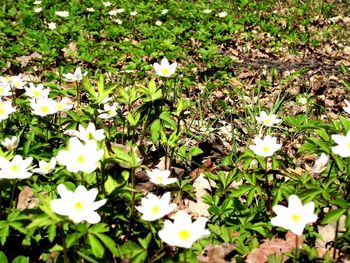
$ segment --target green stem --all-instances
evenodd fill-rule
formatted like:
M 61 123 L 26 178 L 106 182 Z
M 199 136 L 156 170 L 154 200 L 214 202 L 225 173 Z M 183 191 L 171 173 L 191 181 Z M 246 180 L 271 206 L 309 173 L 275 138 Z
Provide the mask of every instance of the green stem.
M 133 224 L 135 209 L 135 187 L 136 183 L 135 172 L 135 168 L 131 168 L 130 172 L 131 174 L 132 191 L 131 202 L 131 227 Z
M 13 182 L 13 186 L 11 194 L 9 208 L 11 208 L 13 200 L 14 200 L 14 195 L 16 187 L 18 180 L 19 179 L 15 179 Z M 13 207 L 14 209 L 16 206 L 16 204 L 14 204 Z
M 59 224 L 58 227 L 60 234 L 62 242 L 63 252 L 64 259 L 64 263 L 68 263 L 67 248 L 64 235 L 63 230 L 63 228 L 61 224 Z
M 335 261 L 336 255 L 336 251 L 337 239 L 339 228 L 339 218 L 336 223 L 336 226 L 334 240 L 333 245 L 334 247 L 333 254 L 333 258 Z
M 184 253 L 184 263 L 187 263 L 187 250 L 185 250 Z
M 76 92 L 77 106 L 80 106 L 80 87 L 79 82 L 76 82 Z
M 297 239 L 299 239 L 298 235 L 295 234 L 296 239 L 295 240 L 295 246 L 296 246 L 295 250 L 296 248 L 295 253 L 295 259 L 298 260 L 299 256 L 299 240 Z

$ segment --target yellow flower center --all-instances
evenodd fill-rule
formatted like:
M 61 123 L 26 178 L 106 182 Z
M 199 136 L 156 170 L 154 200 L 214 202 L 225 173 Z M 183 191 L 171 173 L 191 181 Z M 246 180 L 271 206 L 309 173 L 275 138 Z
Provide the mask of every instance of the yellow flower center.
M 162 72 L 161 70 L 162 75 L 168 75 L 169 73 L 169 69 L 168 68 L 164 68 L 163 70 L 162 68 Z
M 42 113 L 48 113 L 49 109 L 49 107 L 47 106 L 41 106 L 40 109 Z
M 350 143 L 346 143 L 348 144 L 346 145 L 349 150 L 350 150 Z
M 3 93 L 4 91 L 5 90 L 3 86 L 0 86 L 0 93 Z
M 157 206 L 153 206 L 151 209 L 151 212 L 154 214 L 158 214 L 160 210 L 160 208 L 158 204 Z
M 93 140 L 94 138 L 93 134 L 90 132 L 87 134 L 87 139 L 89 140 Z
M 33 93 L 34 97 L 39 97 L 41 94 L 42 93 L 38 90 L 34 90 Z
M 188 240 L 191 234 L 188 230 L 184 229 L 185 230 L 182 230 L 179 232 L 178 233 L 179 238 L 186 241 L 187 240 Z
M 14 86 L 15 85 L 17 87 L 21 86 L 20 85 L 20 83 L 19 82 L 15 82 Z
M 264 121 L 265 124 L 270 124 L 271 122 L 272 121 L 268 118 L 264 119 Z
M 44 170 L 45 172 L 49 172 L 50 170 L 50 164 L 48 164 L 44 166 Z
M 6 112 L 4 108 L 0 107 L 0 116 L 2 116 L 6 115 Z
M 263 152 L 267 153 L 269 150 L 269 146 L 264 146 L 263 148 Z
M 157 175 L 156 178 L 155 178 L 158 183 L 162 183 L 163 181 L 163 176 L 161 175 Z
M 299 222 L 301 218 L 298 214 L 294 214 L 291 219 L 293 220 L 291 221 L 298 222 Z
M 80 154 L 77 158 L 77 162 L 81 163 L 81 164 L 85 163 L 86 159 L 85 156 L 81 155 Z
M 12 165 L 10 170 L 15 173 L 19 171 L 21 169 L 16 165 Z
M 78 201 L 78 202 L 75 203 L 74 206 L 77 210 L 81 211 L 84 207 L 82 203 Z

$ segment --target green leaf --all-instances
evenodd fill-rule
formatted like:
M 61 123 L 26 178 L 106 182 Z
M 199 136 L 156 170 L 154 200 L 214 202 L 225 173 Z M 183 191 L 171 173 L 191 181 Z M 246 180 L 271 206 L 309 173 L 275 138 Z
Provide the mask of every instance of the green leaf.
M 99 223 L 94 225 L 89 229 L 90 234 L 91 233 L 95 233 L 93 234 L 99 233 L 103 233 L 108 231 L 109 230 L 109 226 L 107 224 L 103 223 Z
M 198 147 L 194 146 L 190 148 L 189 153 L 190 156 L 196 156 L 203 153 L 203 151 Z
M 169 125 L 175 130 L 177 129 L 177 124 L 172 118 L 171 112 L 167 111 L 163 111 L 160 115 L 159 118 L 164 121 Z
M 107 194 L 109 194 L 113 192 L 118 186 L 120 186 L 112 177 L 108 175 L 106 182 L 104 183 L 104 187 Z
M 1 228 L 0 234 L 1 240 L 1 244 L 4 245 L 9 234 L 9 225 L 4 226 L 6 227 Z
M 8 261 L 6 255 L 5 256 L 4 252 L 0 251 L 0 262 L 3 263 L 8 263 Z
M 56 233 L 57 225 L 55 224 L 51 224 L 53 225 L 49 225 L 48 230 L 48 238 L 51 243 L 55 238 L 57 236 Z
M 116 244 L 114 240 L 108 236 L 104 234 L 97 233 L 96 236 L 101 240 L 105 247 L 107 247 L 112 254 L 116 256 L 120 257 L 120 253 L 116 246 Z
M 321 223 L 322 224 L 329 224 L 331 222 L 336 221 L 348 210 L 343 208 L 339 208 L 330 211 L 326 214 Z
M 11 262 L 14 263 L 29 263 L 29 258 L 24 256 L 18 256 Z
M 151 124 L 150 129 L 151 136 L 151 140 L 154 144 L 158 141 L 160 134 L 160 132 L 162 128 L 160 119 L 157 119 Z
M 98 258 L 102 258 L 103 255 L 105 251 L 105 249 L 104 247 L 101 243 L 94 235 L 90 234 L 87 237 L 87 241 L 90 245 L 93 255 Z

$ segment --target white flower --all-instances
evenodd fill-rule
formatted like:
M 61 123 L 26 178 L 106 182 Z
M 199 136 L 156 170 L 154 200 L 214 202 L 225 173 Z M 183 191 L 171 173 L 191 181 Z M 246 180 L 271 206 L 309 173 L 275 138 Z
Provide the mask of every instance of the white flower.
M 350 114 L 350 102 L 349 101 L 345 99 L 344 102 L 346 103 L 346 107 L 343 107 L 343 110 L 349 114 Z
M 8 118 L 10 114 L 16 111 L 16 108 L 12 106 L 12 101 L 10 100 L 4 101 L 0 99 L 0 121 L 4 120 Z
M 276 118 L 278 117 L 274 114 L 268 115 L 267 114 L 265 111 L 261 111 L 260 114 L 260 116 L 256 116 L 256 119 L 257 121 L 265 126 L 271 127 L 278 123 L 279 123 L 283 120 Z
M 32 176 L 32 173 L 28 171 L 28 170 L 33 158 L 32 157 L 28 157 L 28 158 L 24 160 L 22 156 L 18 155 L 15 155 L 11 162 L 3 157 L 0 157 L 0 178 L 11 179 L 24 179 L 29 177 Z
M 169 64 L 168 59 L 164 57 L 161 62 L 161 64 L 155 62 L 153 66 L 155 70 L 157 75 L 165 77 L 169 77 L 174 74 L 177 66 L 177 63 L 175 62 L 171 64 Z
M 213 11 L 209 9 L 205 9 L 204 11 L 203 9 L 203 13 L 208 14 L 212 12 Z
M 116 12 L 118 13 L 122 13 L 126 10 L 123 8 L 119 8 L 121 9 L 117 9 Z
M 57 186 L 57 191 L 61 198 L 52 200 L 50 204 L 53 211 L 60 215 L 67 216 L 75 223 L 79 223 L 83 221 L 87 221 L 88 223 L 93 224 L 97 223 L 102 219 L 95 211 L 106 203 L 106 198 L 95 202 L 98 192 L 95 188 L 88 190 L 83 186 L 78 186 L 74 192 L 68 190 L 65 185 L 61 184 Z
M 106 2 L 101 3 L 106 7 L 109 7 L 112 3 L 108 1 Z
M 25 93 L 25 94 L 33 99 L 44 99 L 48 98 L 50 90 L 49 88 L 44 88 L 43 84 L 38 84 L 36 87 L 33 83 L 29 83 L 29 87 L 26 87 L 24 88 L 26 92 Z
M 122 20 L 118 19 L 113 19 L 114 22 L 120 25 L 121 24 L 123 23 Z
M 162 22 L 158 20 L 155 22 L 155 25 L 159 26 L 162 25 Z
M 58 111 L 65 111 L 69 110 L 73 108 L 73 104 L 72 100 L 66 97 L 64 97 L 59 101 L 57 101 L 57 105 Z
M 106 119 L 111 118 L 117 115 L 117 111 L 118 105 L 117 103 L 113 103 L 112 105 L 105 104 L 103 107 L 103 110 L 99 109 L 97 110 L 100 114 L 97 116 L 102 119 Z
M 168 221 L 170 220 L 165 220 L 163 229 L 158 232 L 159 236 L 163 242 L 167 243 L 171 246 L 175 246 L 185 248 L 190 248 L 194 242 L 203 237 L 209 236 L 210 232 L 205 228 L 205 226 L 207 219 L 203 217 L 199 217 L 196 221 L 192 223 L 191 217 L 184 211 L 180 210 L 175 214 L 174 222 Z
M 168 10 L 167 9 L 163 9 L 161 12 L 161 15 L 164 15 L 168 13 Z
M 23 81 L 21 75 L 16 75 L 18 76 L 13 76 L 9 78 L 9 81 L 8 81 L 11 86 L 12 87 L 18 89 L 24 89 L 24 87 L 26 84 L 27 83 Z
M 295 195 L 291 195 L 288 199 L 288 207 L 277 205 L 273 206 L 273 211 L 278 215 L 271 220 L 272 225 L 282 227 L 288 230 L 291 230 L 295 235 L 301 235 L 303 231 L 306 224 L 315 222 L 317 220 L 317 216 L 314 213 L 314 202 L 310 202 L 304 205 L 303 206 L 299 198 Z
M 19 143 L 19 137 L 15 136 L 14 135 L 11 139 L 7 138 L 3 139 L 5 140 L 1 142 L 1 146 L 2 145 L 9 151 L 15 150 L 18 147 Z
M 69 139 L 69 150 L 63 150 L 59 151 L 56 158 L 59 163 L 66 166 L 66 169 L 70 172 L 76 172 L 83 171 L 81 172 L 91 173 L 96 170 L 99 161 L 103 155 L 103 150 L 98 150 L 97 145 L 95 141 L 89 141 L 84 144 L 80 142 L 78 138 L 74 137 Z
M 112 16 L 118 15 L 117 14 L 117 10 L 113 9 L 114 10 L 111 10 L 107 13 Z
M 161 218 L 173 211 L 176 207 L 177 205 L 173 203 L 169 205 L 170 201 L 170 192 L 166 192 L 161 198 L 159 198 L 150 192 L 145 198 L 142 198 L 141 202 L 141 206 L 136 206 L 135 208 L 140 212 L 143 214 L 141 218 L 148 221 L 153 221 Z
M 324 153 L 322 153 L 315 161 L 313 168 L 312 166 L 312 171 L 314 175 L 318 175 L 322 173 L 327 167 L 328 162 L 329 160 L 329 156 Z
M 335 134 L 330 137 L 339 145 L 332 147 L 332 153 L 333 151 L 336 155 L 337 154 L 342 157 L 350 157 L 350 131 L 349 131 L 346 136 L 344 136 L 340 134 Z
M 39 99 L 31 100 L 31 102 L 30 104 L 32 108 L 32 114 L 41 116 L 45 116 L 57 113 L 58 110 L 57 103 L 56 101 L 50 98 L 41 98 Z
M 102 129 L 96 130 L 95 125 L 94 123 L 90 122 L 86 128 L 85 128 L 80 124 L 78 128 L 78 131 L 75 131 L 75 136 L 79 138 L 81 140 L 86 142 L 91 140 L 98 141 L 105 139 L 104 130 Z
M 39 5 L 43 2 L 41 1 L 36 1 L 35 0 L 34 5 Z
M 257 155 L 261 156 L 266 157 L 272 156 L 275 152 L 281 149 L 282 145 L 277 143 L 277 138 L 268 135 L 263 138 L 263 139 L 256 137 L 254 140 L 255 145 L 250 145 L 249 148 L 250 149 Z
M 222 12 L 218 13 L 218 16 L 222 18 L 227 16 L 227 12 Z
M 69 11 L 57 11 L 54 13 L 58 16 L 63 17 L 68 17 L 69 15 Z
M 79 68 L 78 66 L 73 74 L 72 73 L 62 74 L 65 80 L 65 81 L 70 82 L 77 82 L 82 80 L 85 75 L 86 77 L 87 73 L 87 72 L 82 73 L 80 66 Z
M 86 11 L 90 12 L 94 12 L 95 10 L 95 9 L 91 7 L 92 8 L 86 8 Z
M 130 16 L 136 16 L 137 14 L 137 12 L 136 11 L 132 11 L 131 13 L 130 11 Z
M 49 22 L 51 23 L 48 23 L 48 28 L 51 30 L 55 30 L 57 26 L 56 27 L 56 23 L 52 22 Z
M 42 8 L 40 7 L 36 7 L 38 8 L 34 8 L 34 12 L 37 13 L 41 12 L 42 10 Z
M 177 179 L 175 178 L 169 178 L 170 174 L 170 172 L 169 170 L 165 170 L 153 169 L 145 172 L 147 173 L 147 174 L 150 179 L 151 182 L 158 185 L 166 185 L 171 184 L 177 181 Z
M 11 84 L 9 83 L 9 79 L 4 77 L 0 77 L 0 96 L 10 96 L 12 95 L 11 90 Z
M 55 158 L 51 158 L 50 162 L 47 162 L 43 160 L 39 161 L 39 168 L 37 168 L 33 169 L 33 172 L 38 174 L 45 175 L 51 173 L 55 168 L 57 162 Z

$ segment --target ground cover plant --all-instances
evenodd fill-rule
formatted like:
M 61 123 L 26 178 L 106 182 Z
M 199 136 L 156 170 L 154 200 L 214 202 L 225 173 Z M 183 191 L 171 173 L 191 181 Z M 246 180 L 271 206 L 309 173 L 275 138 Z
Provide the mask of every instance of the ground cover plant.
M 0 2 L 0 143 L 0 262 L 322 262 L 345 262 L 349 260 L 350 234 L 349 176 L 350 138 L 350 51 L 349 36 L 350 14 L 349 1 L 271 1 L 221 1 L 35 1 L 21 0 Z

